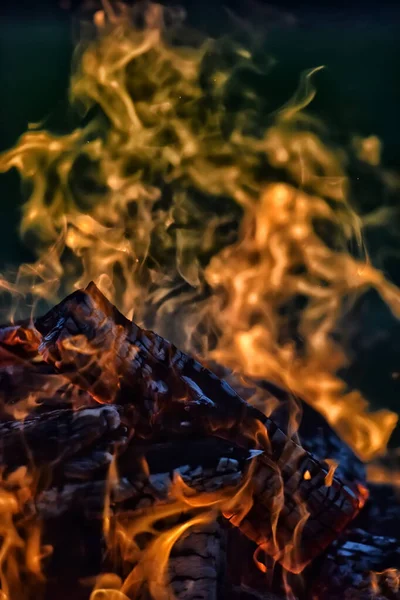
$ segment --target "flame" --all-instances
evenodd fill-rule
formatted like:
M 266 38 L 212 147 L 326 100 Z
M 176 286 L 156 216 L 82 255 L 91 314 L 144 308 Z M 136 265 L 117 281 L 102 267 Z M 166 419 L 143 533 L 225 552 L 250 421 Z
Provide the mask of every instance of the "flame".
M 267 72 L 271 63 L 259 65 L 256 55 L 240 43 L 195 39 L 190 47 L 174 43 L 175 31 L 166 25 L 173 14 L 159 5 L 146 3 L 143 28 L 134 26 L 136 12 L 107 2 L 94 16 L 94 40 L 82 42 L 77 48 L 70 88 L 71 103 L 83 113 L 85 124 L 66 135 L 57 135 L 34 126 L 22 135 L 16 146 L 0 157 L 0 171 L 16 168 L 29 189 L 22 216 L 19 234 L 32 242 L 38 261 L 21 267 L 14 283 L 3 277 L 0 287 L 16 297 L 12 310 L 18 314 L 28 293 L 37 301 L 53 301 L 93 280 L 125 315 L 168 335 L 187 351 L 198 352 L 247 377 L 270 380 L 283 385 L 318 410 L 362 459 L 368 461 L 382 454 L 398 418 L 389 410 L 370 412 L 366 401 L 357 390 L 348 391 L 338 372 L 351 360 L 333 336 L 348 305 L 370 288 L 376 289 L 397 318 L 400 314 L 400 293 L 371 263 L 362 245 L 361 220 L 352 208 L 346 172 L 347 150 L 325 143 L 322 124 L 305 112 L 315 93 L 313 79 L 320 67 L 305 72 L 295 96 L 265 123 L 261 98 L 248 86 L 240 83 L 241 74 Z M 126 579 L 99 578 L 90 600 L 121 600 L 134 596 L 145 581 L 156 599 L 168 598 L 167 562 L 175 542 L 189 531 L 223 515 L 238 523 L 252 505 L 249 478 L 235 492 L 195 495 L 178 477 L 165 505 L 116 518 L 112 514 L 111 491 L 118 477 L 114 461 L 110 470 L 103 517 L 104 532 L 110 553 L 132 567 Z M 26 569 L 40 579 L 40 531 L 35 529 L 23 543 L 13 522 L 21 504 L 12 491 L 1 492 L 3 536 L 0 557 L 3 596 L 19 600 L 16 551 L 26 551 Z M 353 140 L 361 159 L 379 168 L 380 141 L 373 137 Z M 188 519 L 160 533 L 154 525 L 159 519 L 175 520 L 184 513 Z M 299 545 L 306 512 L 285 552 L 292 555 Z M 234 111 L 231 97 L 233 88 L 240 89 L 243 109 Z M 144 531 L 153 539 L 143 551 L 135 539 Z M 277 522 L 283 494 L 277 494 L 277 507 L 271 518 Z M 266 550 L 273 557 L 278 543 L 274 539 Z M 348 251 L 354 239 L 359 246 L 355 256 Z M 331 482 L 335 468 L 332 464 L 325 482 Z
M 383 484 L 388 484 L 392 486 L 400 487 L 400 471 L 393 471 L 393 469 L 385 468 L 381 466 L 372 464 L 367 466 L 367 477 L 368 481 L 372 483 Z
M 385 594 L 386 590 L 389 593 L 394 595 L 398 593 L 400 589 L 400 572 L 396 569 L 390 568 L 380 572 L 371 572 L 371 590 L 375 595 Z
M 36 236 L 37 264 L 21 269 L 17 287 L 32 288 L 36 296 L 53 300 L 58 292 L 80 287 L 93 278 L 130 318 L 134 313 L 142 321 L 155 316 L 158 331 L 164 331 L 170 313 L 177 312 L 180 300 L 170 294 L 184 284 L 194 302 L 207 284 L 212 294 L 196 304 L 196 310 L 185 315 L 185 334 L 178 340 L 190 350 L 197 350 L 195 336 L 200 320 L 220 333 L 215 348 L 202 339 L 202 353 L 241 373 L 282 383 L 317 409 L 365 461 L 382 453 L 396 422 L 396 415 L 386 410 L 370 413 L 360 392 L 348 391 L 336 372 L 349 360 L 331 336 L 347 304 L 373 286 L 398 317 L 400 309 L 399 292 L 366 258 L 355 258 L 346 250 L 350 239 L 361 240 L 360 221 L 349 203 L 344 150 L 327 147 L 315 132 L 318 125 L 304 111 L 316 93 L 311 80 L 319 68 L 305 73 L 295 97 L 276 113 L 274 123 L 257 136 L 248 135 L 254 109 L 232 117 L 230 134 L 223 128 L 224 98 L 236 75 L 224 63 L 224 48 L 208 40 L 193 48 L 171 45 L 165 22 L 166 14 L 160 6 L 152 3 L 145 14 L 145 28 L 134 29 L 129 11 L 109 9 L 97 14 L 97 40 L 79 47 L 70 87 L 71 101 L 88 111 L 98 107 L 100 114 L 68 135 L 58 136 L 45 131 L 30 130 L 0 160 L 0 169 L 17 168 L 32 190 L 24 206 L 20 234 Z M 274 168 L 284 169 L 293 183 L 266 183 L 257 173 L 263 159 Z M 239 69 L 255 69 L 249 50 L 233 43 L 229 51 Z M 358 138 L 355 142 L 371 161 L 376 163 L 377 141 L 371 137 L 362 145 Z M 242 212 L 243 217 L 237 243 L 228 243 L 233 234 L 221 234 Z M 215 198 L 215 212 L 203 211 L 194 201 L 194 196 Z M 204 258 L 212 252 L 214 256 L 204 265 Z
M 329 466 L 329 470 L 325 478 L 325 485 L 328 486 L 328 487 L 332 485 L 333 478 L 336 470 L 339 465 L 339 464 L 336 460 L 332 459 L 325 459 L 325 462 L 327 462 Z
M 156 509 L 152 506 L 134 511 L 126 511 L 112 519 L 107 519 L 106 531 L 109 550 L 117 562 L 135 565 L 120 586 L 118 592 L 121 596 L 116 595 L 115 600 L 125 598 L 137 598 L 143 584 L 147 584 L 151 597 L 161 600 L 175 598 L 168 581 L 168 564 L 171 552 L 176 542 L 191 530 L 200 528 L 216 520 L 220 514 L 246 513 L 251 506 L 251 480 L 250 471 L 237 488 L 229 487 L 213 492 L 198 493 L 184 482 L 179 474 L 175 472 L 166 503 L 157 504 Z M 151 535 L 152 539 L 143 550 L 137 541 L 138 537 L 145 533 Z M 114 590 L 101 589 L 104 599 L 114 600 Z M 160 532 L 157 523 L 164 520 L 170 524 L 166 531 Z M 100 600 L 101 596 L 96 588 L 92 594 L 91 600 Z M 174 521 L 181 520 L 184 514 L 186 521 L 173 525 Z
M 42 570 L 42 560 L 51 553 L 51 548 L 42 544 L 40 521 L 35 514 L 33 502 L 35 485 L 35 481 L 25 467 L 21 467 L 6 476 L 2 475 L 0 483 L 0 577 L 2 600 L 28 600 L 33 589 L 40 590 L 40 583 L 44 581 Z
M 214 357 L 233 369 L 256 378 L 268 378 L 282 384 L 299 396 L 304 398 L 320 412 L 363 459 L 370 460 L 384 449 L 397 420 L 394 414 L 385 410 L 373 414 L 366 412 L 367 404 L 358 391 L 345 392 L 345 384 L 336 374 L 347 358 L 331 337 L 343 308 L 345 295 L 356 297 L 371 286 L 377 289 L 398 315 L 398 291 L 389 283 L 369 263 L 356 260 L 347 253 L 331 249 L 315 231 L 315 220 L 320 219 L 330 223 L 342 233 L 342 218 L 322 197 L 309 195 L 286 184 L 273 184 L 266 188 L 259 202 L 248 214 L 243 223 L 241 239 L 238 243 L 225 249 L 209 263 L 206 273 L 210 285 L 215 288 L 222 288 L 225 293 L 223 300 L 214 296 L 215 311 L 222 333 Z M 281 311 L 292 303 L 291 319 L 296 309 L 292 300 L 300 297 L 306 307 L 300 312 L 294 333 L 296 340 L 286 332 L 288 316 Z

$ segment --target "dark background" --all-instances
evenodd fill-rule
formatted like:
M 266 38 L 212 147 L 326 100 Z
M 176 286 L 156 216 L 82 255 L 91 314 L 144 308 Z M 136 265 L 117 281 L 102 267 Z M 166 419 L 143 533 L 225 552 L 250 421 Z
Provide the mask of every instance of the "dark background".
M 300 71 L 322 64 L 328 67 L 317 75 L 318 94 L 312 106 L 333 129 L 366 135 L 375 134 L 383 141 L 383 163 L 396 169 L 399 165 L 398 147 L 400 90 L 398 75 L 400 71 L 400 8 L 387 2 L 301 2 L 288 1 L 274 5 L 263 2 L 210 0 L 196 1 L 185 0 L 181 3 L 186 7 L 190 24 L 212 34 L 229 31 L 230 24 L 225 7 L 244 17 L 252 16 L 259 28 L 268 31 L 268 51 L 279 61 L 271 94 L 276 96 L 276 106 L 289 97 L 296 88 Z M 65 113 L 70 60 L 72 52 L 71 16 L 79 3 L 73 2 L 69 9 L 62 9 L 57 0 L 42 2 L 11 2 L 3 4 L 0 10 L 0 151 L 9 148 L 26 129 L 28 123 L 38 121 L 51 114 L 53 127 L 62 127 Z M 0 270 L 11 262 L 27 259 L 28 255 L 18 241 L 15 231 L 19 218 L 20 194 L 16 174 L 8 174 L 0 177 Z M 296 21 L 291 27 L 284 26 L 288 18 Z
M 400 9 L 388 2 L 282 2 L 277 5 L 261 2 L 208 0 L 188 1 L 179 2 L 187 8 L 189 23 L 211 34 L 226 33 L 231 25 L 224 7 L 228 7 L 244 18 L 252 18 L 259 28 L 268 32 L 268 50 L 278 61 L 271 91 L 278 107 L 295 91 L 301 71 L 322 64 L 328 67 L 316 77 L 318 93 L 312 108 L 339 134 L 377 135 L 383 141 L 383 164 L 399 172 L 399 121 L 400 87 L 398 83 L 400 68 Z M 72 50 L 71 16 L 79 3 L 65 4 L 63 9 L 55 0 L 51 2 L 15 2 L 3 5 L 0 11 L 0 151 L 9 148 L 26 129 L 29 122 L 37 122 L 50 115 L 51 128 L 60 130 L 66 126 L 67 91 Z M 376 295 L 370 293 L 355 309 L 354 316 L 359 325 L 360 333 L 354 343 L 355 360 L 353 366 L 345 375 L 351 384 L 359 386 L 375 406 L 386 406 L 399 412 L 400 380 L 392 377 L 392 373 L 400 371 L 400 327 Z M 22 199 L 17 173 L 8 173 L 0 176 L 0 270 L 30 259 L 29 251 L 19 241 L 17 233 Z M 387 266 L 386 275 L 400 284 L 400 261 L 396 257 Z M 376 248 L 387 243 L 384 229 L 375 234 L 373 242 Z M 357 172 L 353 184 L 370 187 L 370 173 L 363 183 Z M 381 201 L 379 185 L 376 196 L 376 206 Z M 400 435 L 393 442 L 400 443 Z

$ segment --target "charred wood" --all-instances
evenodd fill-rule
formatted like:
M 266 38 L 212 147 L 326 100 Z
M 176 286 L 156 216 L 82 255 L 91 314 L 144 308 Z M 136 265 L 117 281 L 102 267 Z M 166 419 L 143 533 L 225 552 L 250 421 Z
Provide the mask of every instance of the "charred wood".
M 268 568 L 276 561 L 295 573 L 324 551 L 356 515 L 366 498 L 359 482 L 364 480 L 363 467 L 318 415 L 306 412 L 307 429 L 299 432 L 305 448 L 299 445 L 297 436 L 286 434 L 285 411 L 288 396 L 285 391 L 270 385 L 270 391 L 280 402 L 281 411 L 269 418 L 248 403 L 217 375 L 152 332 L 143 330 L 123 317 L 92 284 L 86 290 L 75 293 L 34 323 L 0 328 L 0 385 L 8 402 L 40 391 L 39 404 L 26 420 L 0 423 L 0 462 L 9 472 L 24 464 L 45 467 L 46 477 L 40 478 L 35 491 L 35 511 L 44 524 L 47 541 L 55 546 L 48 573 L 56 574 L 60 540 L 66 535 L 65 524 L 72 520 L 94 528 L 83 545 L 103 548 L 101 522 L 106 498 L 113 518 L 127 518 L 171 501 L 169 494 L 174 477 L 178 475 L 195 493 L 231 489 L 246 476 L 251 477 L 252 506 L 246 514 L 234 509 L 220 522 L 213 522 L 209 529 L 190 532 L 177 544 L 170 562 L 170 578 L 180 598 L 268 598 L 273 586 L 259 570 L 254 577 L 227 577 L 224 544 L 228 534 L 227 554 L 232 531 L 239 535 L 233 547 L 243 549 L 252 564 L 252 554 L 257 550 L 257 560 Z M 342 463 L 341 478 L 332 475 L 327 464 L 317 458 L 338 458 Z M 342 555 L 332 546 L 321 565 L 329 571 Z M 110 483 L 109 468 L 114 459 L 119 477 Z M 97 573 L 104 557 L 101 552 L 91 569 Z M 84 556 L 96 555 L 86 548 L 82 553 L 81 567 L 85 564 Z M 332 579 L 341 585 L 347 579 L 339 573 Z M 381 562 L 390 567 L 391 554 Z M 43 392 L 43 381 L 51 387 Z M 219 532 L 217 545 L 213 528 Z
M 48 518 L 56 518 L 70 511 L 82 512 L 89 518 L 101 518 L 104 512 L 104 503 L 109 501 L 112 512 L 130 511 L 153 505 L 158 502 L 168 502 L 174 477 L 179 477 L 185 484 L 198 493 L 215 491 L 227 487 L 235 487 L 243 477 L 248 468 L 248 461 L 253 458 L 251 453 L 214 437 L 205 440 L 175 441 L 170 443 L 139 446 L 132 444 L 122 450 L 122 454 L 117 459 L 117 469 L 121 476 L 110 483 L 107 478 L 109 467 L 113 457 L 109 446 L 104 446 L 104 442 L 72 460 L 67 459 L 61 467 L 54 470 L 53 478 L 47 481 L 46 488 L 38 492 L 36 499 L 36 507 L 41 517 Z
M 400 574 L 396 569 L 400 564 L 400 545 L 398 539 L 380 535 L 374 535 L 362 529 L 354 528 L 341 538 L 333 543 L 322 562 L 314 565 L 314 574 L 318 573 L 318 577 L 314 577 L 313 598 L 337 600 L 379 600 L 383 599 L 398 600 L 400 596 Z
M 279 429 L 274 422 L 242 399 L 229 385 L 199 363 L 153 332 L 143 330 L 123 317 L 91 283 L 87 289 L 76 292 L 34 323 L 43 337 L 38 350 L 44 359 L 57 370 L 100 402 L 133 403 L 140 417 L 135 429 L 140 436 L 141 427 L 147 427 L 147 435 L 157 433 L 170 435 L 186 433 L 201 435 L 217 435 L 248 448 L 254 447 L 258 438 L 264 453 L 253 477 L 254 506 L 244 519 L 233 513 L 225 516 L 290 570 L 300 570 L 329 544 L 357 513 L 363 502 L 363 496 L 357 485 L 351 487 L 334 478 L 328 481 L 329 467 L 320 463 Z M 291 552 L 289 545 L 298 527 L 302 528 L 300 552 Z M 280 510 L 276 537 L 271 529 L 271 515 Z
M 389 537 L 393 537 L 397 539 L 400 547 L 400 487 L 387 484 L 374 484 L 370 483 L 368 487 L 370 496 L 363 510 L 358 517 L 355 523 L 359 528 L 364 529 L 375 535 L 381 535 Z
M 178 600 L 182 600 L 190 598 L 201 600 L 217 600 L 219 596 L 220 579 L 224 577 L 224 554 L 222 540 L 224 532 L 217 520 L 213 523 L 192 529 L 189 534 L 177 541 L 170 557 L 168 568 L 168 577 L 173 592 Z
M 111 439 L 117 439 L 124 433 L 119 431 L 121 421 L 117 406 L 98 406 L 94 408 L 83 409 L 79 411 L 65 410 L 56 410 L 19 421 L 15 420 L 0 424 L 0 465 L 10 471 L 22 465 L 31 465 L 36 463 L 40 466 L 48 465 L 74 456 L 83 450 L 91 447 L 105 436 L 108 436 L 108 444 L 111 449 Z

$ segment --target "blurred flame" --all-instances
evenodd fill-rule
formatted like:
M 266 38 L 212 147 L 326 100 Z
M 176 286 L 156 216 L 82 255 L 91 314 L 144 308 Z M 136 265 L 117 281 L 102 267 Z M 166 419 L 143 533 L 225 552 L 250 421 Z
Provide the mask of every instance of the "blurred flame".
M 193 299 L 206 282 L 213 293 L 185 316 L 186 334 L 179 341 L 193 351 L 193 333 L 201 320 L 220 332 L 214 352 L 203 340 L 203 352 L 236 371 L 253 377 L 268 378 L 286 386 L 320 411 L 361 458 L 368 460 L 383 452 L 397 419 L 387 409 L 369 414 L 365 400 L 357 391 L 346 392 L 345 384 L 336 374 L 348 359 L 331 337 L 345 304 L 373 286 L 398 317 L 400 310 L 399 292 L 366 259 L 353 257 L 346 248 L 350 238 L 361 240 L 360 221 L 349 205 L 344 151 L 327 147 L 315 132 L 315 121 L 303 112 L 316 93 L 311 80 L 319 68 L 305 72 L 295 97 L 275 115 L 275 121 L 260 137 L 250 137 L 239 123 L 229 135 L 222 129 L 223 95 L 232 75 L 226 67 L 216 66 L 207 89 L 200 79 L 208 53 L 219 49 L 207 40 L 198 49 L 169 45 L 162 6 L 150 4 L 145 15 L 145 28 L 139 31 L 132 27 L 128 10 L 114 10 L 107 5 L 96 40 L 80 49 L 71 82 L 71 100 L 86 108 L 101 107 L 102 114 L 89 120 L 87 125 L 61 137 L 35 129 L 24 134 L 16 147 L 0 157 L 1 170 L 16 167 L 32 189 L 23 211 L 21 235 L 35 234 L 38 264 L 22 267 L 15 289 L 30 288 L 36 296 L 53 300 L 61 284 L 61 293 L 96 279 L 101 289 L 130 317 L 135 311 L 142 320 L 154 311 L 151 305 L 185 281 L 194 288 Z M 238 241 L 217 251 L 203 270 L 199 258 L 218 244 L 218 228 L 235 221 L 234 215 L 220 215 L 218 204 L 221 197 L 229 197 L 244 212 Z M 262 155 L 272 167 L 284 169 L 293 183 L 265 183 L 254 172 Z M 179 307 L 179 299 L 169 297 L 157 312 L 156 325 L 161 333 L 169 315 Z M 192 202 L 194 193 L 214 196 L 216 214 L 204 213 Z M 250 68 L 253 55 L 242 47 L 232 45 L 236 63 Z M 372 153 L 378 142 L 371 137 L 362 147 Z M 170 201 L 163 201 L 163 188 L 169 188 Z
M 242 224 L 242 236 L 238 243 L 225 249 L 212 259 L 206 270 L 206 277 L 213 288 L 223 290 L 223 296 L 214 295 L 214 307 L 221 333 L 218 346 L 213 355 L 216 360 L 255 378 L 268 378 L 282 384 L 315 407 L 363 459 L 369 460 L 383 451 L 397 420 L 396 415 L 384 409 L 373 414 L 366 412 L 367 404 L 358 391 L 346 392 L 344 382 L 336 376 L 337 370 L 345 364 L 346 358 L 331 336 L 342 311 L 345 297 L 350 295 L 354 298 L 370 287 L 375 287 L 386 300 L 395 314 L 399 315 L 399 291 L 368 263 L 357 260 L 343 250 L 332 250 L 315 231 L 315 220 L 323 219 L 337 230 L 337 235 L 343 234 L 342 219 L 324 199 L 306 194 L 286 184 L 272 184 L 265 189 L 258 203 L 247 213 Z M 282 310 L 297 296 L 306 305 L 300 312 L 292 302 L 290 316 Z M 298 323 L 294 332 L 281 336 L 297 309 Z M 349 209 L 347 219 L 354 218 Z
M 44 580 L 41 561 L 51 552 L 51 548 L 42 545 L 40 523 L 35 514 L 33 501 L 34 495 L 34 481 L 27 471 L 26 467 L 21 467 L 8 475 L 0 478 L 0 576 L 2 599 L 7 600 L 28 600 L 35 585 Z M 31 584 L 32 589 L 28 590 Z
M 112 520 L 112 529 L 107 521 L 106 531 L 108 538 L 108 546 L 111 553 L 126 563 L 135 565 L 120 587 L 120 592 L 130 598 L 137 598 L 143 585 L 147 584 L 151 597 L 161 600 L 166 600 L 174 597 L 168 582 L 168 563 L 171 551 L 177 540 L 194 528 L 203 526 L 216 520 L 220 514 L 237 514 L 247 507 L 246 513 L 251 506 L 252 492 L 250 482 L 250 470 L 243 482 L 235 488 L 229 487 L 213 492 L 198 493 L 183 482 L 180 475 L 176 473 L 169 491 L 168 503 L 161 503 L 156 506 L 123 513 Z M 137 540 L 138 536 L 144 533 L 150 534 L 152 539 L 143 550 Z M 166 531 L 160 531 L 156 524 L 165 520 L 170 524 Z M 173 524 L 177 520 L 181 520 L 184 514 L 186 519 L 183 523 Z M 99 600 L 96 595 L 92 595 L 90 600 Z M 110 592 L 110 599 L 115 599 Z M 109 598 L 106 594 L 104 598 Z
M 114 574 L 110 573 L 106 573 L 99 576 L 97 581 L 95 587 L 90 596 L 90 600 L 129 600 L 128 596 L 127 596 L 120 591 L 122 584 L 121 578 Z
M 38 253 L 35 264 L 21 266 L 15 283 L 1 278 L 0 287 L 16 297 L 14 308 L 22 306 L 26 294 L 53 302 L 59 297 L 94 280 L 130 319 L 152 320 L 160 333 L 171 330 L 171 321 L 178 323 L 172 333 L 187 351 L 202 351 L 205 359 L 214 359 L 240 374 L 282 384 L 317 409 L 361 458 L 367 461 L 383 453 L 398 417 L 388 409 L 371 413 L 359 391 L 348 391 L 337 373 L 349 360 L 332 336 L 346 306 L 370 288 L 377 290 L 397 318 L 400 314 L 400 291 L 375 269 L 362 251 L 360 220 L 350 205 L 346 169 L 346 151 L 324 143 L 319 123 L 304 112 L 316 93 L 311 79 L 321 66 L 304 73 L 296 95 L 263 127 L 254 117 L 259 108 L 256 92 L 241 85 L 246 107 L 234 114 L 227 99 L 240 69 L 258 72 L 252 52 L 240 44 L 206 41 L 191 46 L 173 45 L 167 23 L 168 12 L 159 5 L 146 3 L 143 28 L 133 28 L 134 12 L 108 2 L 94 16 L 95 39 L 78 47 L 70 89 L 71 101 L 81 109 L 88 123 L 61 137 L 34 127 L 22 135 L 15 148 L 0 156 L 0 171 L 16 168 L 30 189 L 23 210 L 20 232 Z M 251 506 L 251 486 L 247 478 L 236 491 L 197 495 L 176 477 L 167 504 L 114 518 L 110 493 L 119 476 L 113 461 L 110 471 L 103 518 L 104 533 L 110 552 L 133 566 L 125 581 L 102 575 L 91 595 L 91 600 L 123 600 L 134 596 L 145 581 L 156 599 L 170 598 L 167 582 L 168 558 L 175 541 L 195 526 L 206 524 L 221 514 L 239 523 Z M 11 492 L 5 479 L 0 490 L 0 575 L 4 597 L 24 600 L 17 583 L 22 551 L 27 571 L 40 579 L 41 567 L 40 529 L 32 529 L 23 543 L 13 520 L 21 507 L 21 494 L 29 498 L 29 485 Z M 354 140 L 360 159 L 378 166 L 380 155 L 379 139 Z M 177 520 L 183 513 L 189 518 L 160 533 L 154 524 L 161 519 Z M 298 548 L 302 526 L 308 516 L 306 512 L 285 552 L 292 554 Z M 146 531 L 153 539 L 145 549 L 140 548 L 135 538 Z M 283 501 L 278 493 L 272 518 L 275 527 Z M 360 247 L 359 257 L 351 255 L 347 247 L 354 238 Z M 264 550 L 274 558 L 276 539 Z M 328 486 L 335 472 L 333 463 L 325 480 Z M 258 554 L 254 557 L 261 570 L 266 570 Z M 233 225 L 241 218 L 239 234 Z
M 390 594 L 394 596 L 399 593 L 400 589 L 400 571 L 394 568 L 390 568 L 385 570 L 381 572 L 371 572 L 371 590 L 374 594 L 379 595 L 385 595 L 385 592 Z
M 325 478 L 325 485 L 329 487 L 330 486 L 332 485 L 333 478 L 336 470 L 339 464 L 338 462 L 332 459 L 325 459 L 325 461 L 329 466 L 329 470 Z

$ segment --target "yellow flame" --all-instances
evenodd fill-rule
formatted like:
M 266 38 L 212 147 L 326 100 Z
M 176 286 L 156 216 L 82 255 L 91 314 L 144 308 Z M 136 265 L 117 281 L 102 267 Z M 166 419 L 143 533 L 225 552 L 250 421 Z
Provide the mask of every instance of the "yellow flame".
M 362 251 L 361 223 L 350 204 L 346 170 L 347 150 L 327 145 L 319 134 L 320 124 L 304 111 L 316 93 L 311 80 L 321 66 L 304 73 L 297 94 L 271 118 L 268 128 L 253 120 L 258 107 L 255 91 L 243 88 L 247 107 L 235 115 L 226 100 L 242 69 L 258 69 L 248 48 L 233 42 L 227 50 L 223 42 L 204 41 L 189 47 L 172 43 L 161 5 L 148 4 L 144 29 L 133 28 L 130 10 L 118 10 L 108 2 L 103 11 L 95 13 L 96 39 L 77 48 L 70 90 L 71 101 L 87 115 L 87 124 L 64 136 L 31 128 L 21 137 L 15 148 L 0 156 L 0 171 L 16 168 L 29 186 L 20 228 L 21 236 L 35 240 L 36 263 L 21 266 L 16 282 L 0 281 L 0 286 L 15 295 L 19 306 L 28 292 L 53 302 L 59 296 L 94 280 L 127 316 L 143 321 L 153 318 L 160 333 L 170 330 L 171 313 L 177 314 L 177 340 L 190 352 L 201 348 L 206 359 L 215 359 L 239 374 L 279 382 L 317 408 L 362 459 L 370 460 L 383 452 L 398 417 L 385 409 L 372 414 L 359 391 L 348 391 L 337 373 L 349 360 L 332 336 L 346 305 L 372 287 L 377 290 L 397 318 L 400 313 L 400 293 L 370 262 Z M 110 491 L 118 476 L 112 465 L 103 518 L 105 536 L 110 549 L 134 565 L 126 581 L 99 580 L 90 600 L 122 600 L 135 594 L 145 580 L 158 600 L 166 599 L 168 558 L 173 544 L 193 526 L 199 526 L 221 514 L 240 522 L 252 502 L 248 479 L 231 499 L 223 493 L 195 496 L 178 480 L 171 491 L 173 501 L 151 510 L 112 518 Z M 8 489 L 0 494 L 0 529 L 4 530 L 0 561 L 3 594 L 19 600 L 11 588 L 18 579 L 15 551 L 25 547 L 27 570 L 40 577 L 40 536 L 35 530 L 24 547 L 13 522 L 20 501 Z M 378 139 L 354 140 L 360 159 L 377 166 L 381 157 Z M 196 515 L 160 534 L 153 525 L 157 519 L 173 519 L 192 510 Z M 306 511 L 285 551 L 291 554 L 297 549 Z M 145 531 L 154 537 L 144 551 L 134 539 Z M 272 517 L 274 536 L 283 496 L 278 493 Z M 360 244 L 359 256 L 350 255 L 347 244 L 354 239 Z M 198 325 L 209 325 L 209 332 L 201 337 Z M 215 347 L 208 347 L 210 331 L 217 339 Z M 333 475 L 333 465 L 327 476 L 327 486 Z M 238 236 L 233 225 L 241 219 Z M 267 551 L 274 555 L 275 539 Z M 179 298 L 173 291 L 185 288 Z M 155 576 L 155 556 L 160 568 Z
M 371 572 L 371 590 L 374 594 L 378 595 L 382 593 L 384 594 L 386 590 L 393 595 L 397 594 L 400 590 L 400 573 L 397 569 L 393 568 L 389 568 L 381 572 Z
M 247 512 L 251 506 L 250 471 L 239 486 L 224 488 L 215 492 L 198 493 L 183 482 L 179 475 L 175 474 L 169 493 L 168 503 L 162 502 L 150 507 L 116 515 L 111 521 L 107 520 L 106 529 L 109 550 L 117 560 L 122 560 L 124 564 L 131 564 L 135 565 L 120 587 L 120 592 L 130 598 L 137 597 L 143 584 L 147 584 L 151 597 L 161 600 L 169 600 L 174 597 L 168 581 L 168 564 L 171 551 L 177 540 L 193 529 L 201 527 L 215 521 L 220 514 Z M 137 541 L 138 537 L 144 533 L 150 534 L 153 538 L 143 549 Z M 164 520 L 170 524 L 165 531 L 160 531 L 156 524 Z M 173 524 L 177 519 L 181 519 L 184 514 L 187 518 L 183 523 Z M 101 600 L 97 596 L 93 595 L 90 600 Z M 102 588 L 101 592 L 109 593 L 109 590 Z M 114 599 L 110 591 L 110 599 Z
M 338 235 L 343 234 L 342 219 L 324 199 L 301 192 L 286 184 L 275 184 L 266 188 L 259 202 L 244 220 L 241 240 L 234 246 L 228 247 L 212 260 L 205 273 L 211 286 L 224 289 L 223 307 L 218 305 L 218 296 L 214 296 L 215 310 L 222 334 L 213 357 L 234 369 L 256 378 L 267 377 L 285 386 L 314 406 L 336 429 L 364 460 L 368 460 L 383 451 L 397 420 L 395 414 L 385 410 L 373 414 L 366 412 L 367 404 L 358 392 L 345 393 L 345 383 L 335 375 L 337 370 L 346 363 L 346 358 L 332 338 L 332 332 L 340 316 L 346 295 L 356 297 L 369 287 L 375 287 L 390 305 L 395 315 L 399 316 L 399 295 L 397 289 L 369 264 L 355 259 L 343 250 L 332 250 L 315 231 L 315 219 L 323 219 L 335 226 Z M 302 349 L 296 348 L 292 337 L 282 338 L 282 333 L 287 327 L 288 316 L 280 312 L 294 298 L 300 296 L 306 301 L 306 306 L 298 315 L 297 335 Z
M 400 473 L 399 469 L 395 469 L 372 463 L 372 464 L 367 465 L 367 481 L 371 483 L 382 484 L 387 484 L 396 488 L 400 488 Z
M 24 281 L 40 297 L 53 298 L 61 281 L 63 291 L 83 285 L 93 278 L 129 317 L 135 309 L 140 318 L 154 311 L 151 306 L 181 279 L 200 291 L 206 281 L 213 295 L 185 317 L 187 349 L 192 350 L 192 334 L 201 319 L 221 331 L 213 357 L 236 371 L 254 377 L 269 378 L 288 387 L 320 411 L 362 458 L 368 461 L 383 451 L 397 419 L 390 411 L 368 412 L 365 400 L 357 391 L 346 393 L 343 381 L 335 375 L 348 359 L 331 338 L 345 303 L 374 286 L 398 317 L 400 310 L 399 291 L 365 259 L 350 256 L 346 243 L 353 237 L 360 240 L 360 221 L 349 204 L 344 150 L 328 148 L 315 132 L 316 122 L 303 111 L 316 94 L 311 79 L 319 68 L 305 72 L 297 94 L 275 116 L 275 121 L 259 138 L 249 136 L 239 124 L 226 136 L 220 122 L 225 110 L 222 100 L 233 73 L 217 62 L 206 91 L 199 80 L 208 52 L 218 52 L 218 44 L 207 41 L 195 49 L 168 44 L 162 7 L 153 3 L 145 14 L 146 28 L 136 31 L 129 22 L 129 11 L 103 14 L 109 25 L 101 28 L 96 40 L 80 49 L 71 82 L 71 100 L 88 109 L 98 106 L 106 117 L 94 116 L 86 126 L 62 137 L 43 131 L 27 131 L 14 149 L 0 157 L 1 170 L 16 167 L 33 188 L 22 213 L 21 233 L 35 232 L 39 260 L 35 266 L 21 268 L 19 290 Z M 218 228 L 233 221 L 234 204 L 244 212 L 239 241 L 218 252 Z M 265 184 L 255 173 L 261 156 L 273 167 L 284 168 L 294 184 L 282 183 Z M 194 192 L 214 196 L 216 214 L 202 213 L 192 198 Z M 169 298 L 157 313 L 157 326 L 161 332 L 170 313 L 177 310 L 179 300 Z M 231 45 L 238 66 L 252 67 L 252 55 L 246 48 Z M 231 199 L 232 207 L 223 217 L 218 205 L 222 197 Z M 202 271 L 200 257 L 215 247 L 214 257 Z M 363 144 L 364 152 L 375 152 L 376 142 L 372 137 Z M 297 319 L 296 345 L 288 328 L 290 322 Z M 169 187 L 170 202 L 163 201 L 163 187 Z M 306 308 L 299 310 L 293 302 L 300 297 Z
M 99 576 L 95 586 L 90 596 L 90 600 L 129 600 L 128 596 L 127 596 L 120 591 L 122 585 L 122 581 L 120 577 L 112 573 L 107 573 Z
M 32 509 L 32 500 L 34 496 L 35 482 L 25 467 L 21 467 L 5 477 L 1 476 L 0 485 L 0 579 L 3 600 L 28 600 L 32 591 L 37 584 L 44 580 L 41 561 L 51 552 L 51 548 L 43 546 L 41 540 L 41 528 L 40 523 Z

